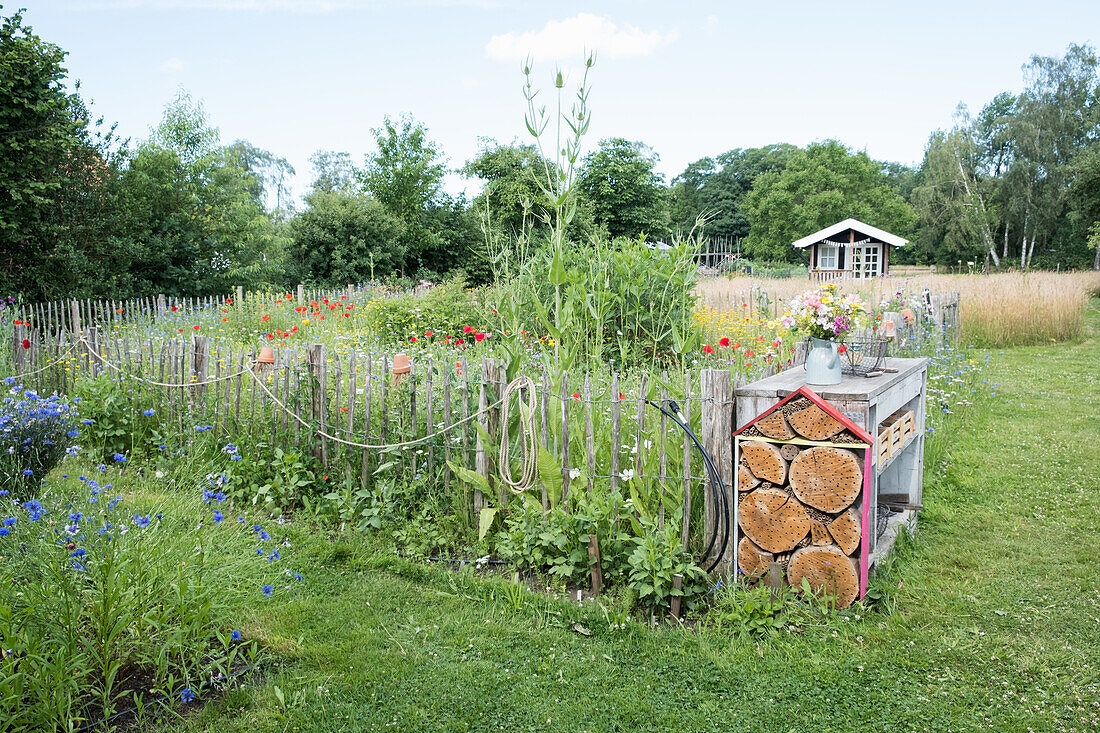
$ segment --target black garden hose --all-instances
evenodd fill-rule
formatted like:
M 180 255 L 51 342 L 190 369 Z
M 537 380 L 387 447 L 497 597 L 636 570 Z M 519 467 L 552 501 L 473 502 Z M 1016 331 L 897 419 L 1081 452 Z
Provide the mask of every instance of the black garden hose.
M 713 495 L 713 506 L 715 514 L 715 523 L 709 542 L 700 559 L 700 565 L 704 562 L 717 542 L 718 535 L 721 527 L 722 535 L 721 546 L 712 563 L 704 569 L 708 574 L 717 566 L 724 554 L 728 545 L 731 531 L 728 493 L 712 458 L 690 427 L 679 416 L 681 412 L 675 401 L 669 401 L 669 405 L 674 412 L 670 412 L 660 405 L 647 399 L 647 403 L 671 419 L 679 426 L 692 441 L 702 456 L 704 465 L 713 484 L 718 489 Z

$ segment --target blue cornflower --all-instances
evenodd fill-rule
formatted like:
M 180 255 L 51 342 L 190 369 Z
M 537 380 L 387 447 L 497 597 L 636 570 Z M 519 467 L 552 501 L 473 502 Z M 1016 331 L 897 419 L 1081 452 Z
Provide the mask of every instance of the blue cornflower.
M 0 490 L 0 496 L 4 496 L 9 495 L 10 492 L 7 490 Z
M 216 524 L 221 522 L 225 517 L 219 511 L 215 510 L 213 512 L 213 518 Z
M 120 453 L 115 453 L 113 457 L 114 461 L 118 463 L 123 463 L 127 461 L 126 456 Z
M 143 415 L 148 416 L 152 416 L 155 414 L 155 410 L 151 408 L 143 411 Z
M 78 513 L 70 513 L 69 516 L 70 520 L 74 522 L 78 522 L 82 517 L 82 513 L 76 512 Z
M 24 469 L 22 473 L 26 476 L 30 476 L 33 475 L 33 470 L 29 469 Z
M 180 700 L 184 703 L 190 702 L 195 699 L 195 695 L 193 693 L 190 688 L 185 688 L 180 695 Z
M 238 461 L 242 459 L 242 458 L 243 457 L 238 454 L 235 454 L 231 455 L 231 460 L 236 461 Z
M 266 541 L 270 539 L 270 535 L 264 531 L 259 532 L 259 539 L 262 541 Z
M 72 564 L 73 568 L 79 571 L 84 571 L 87 569 L 82 564 L 76 561 L 72 561 Z
M 302 577 L 299 573 L 295 572 L 294 574 L 294 578 L 297 580 L 302 580 Z
M 224 492 L 217 492 L 213 497 L 216 501 L 220 503 L 225 502 L 227 498 Z
M 242 637 L 241 631 L 235 630 L 231 634 L 231 641 L 240 641 Z
M 274 590 L 272 585 L 264 585 L 261 590 L 264 596 L 269 597 L 273 596 L 273 590 Z
M 262 549 L 263 548 L 257 548 L 256 553 L 259 555 L 263 555 L 264 553 Z
M 277 549 L 276 549 L 271 552 L 270 558 L 269 556 L 269 562 L 273 562 L 275 560 L 280 559 L 280 556 Z
M 85 419 L 80 422 L 85 425 L 92 425 L 94 422 L 94 420 L 89 419 Z
M 3 526 L 11 526 L 15 525 L 17 521 L 15 517 L 7 517 L 3 522 Z
M 0 536 L 4 536 L 9 534 L 10 533 L 10 529 L 6 526 L 0 526 Z
M 70 557 L 80 557 L 86 554 L 86 551 L 83 549 L 78 549 L 73 551 L 70 555 Z
M 135 514 L 133 517 L 134 521 L 140 528 L 144 528 L 148 526 L 152 521 L 149 515 L 142 516 Z

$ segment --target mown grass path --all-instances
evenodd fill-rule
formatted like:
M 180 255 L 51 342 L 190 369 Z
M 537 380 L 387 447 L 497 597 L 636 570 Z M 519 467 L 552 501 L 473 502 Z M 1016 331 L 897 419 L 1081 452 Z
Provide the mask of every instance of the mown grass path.
M 966 418 L 952 444 L 947 465 L 928 482 L 918 540 L 905 548 L 889 574 L 888 608 L 756 642 L 716 632 L 632 629 L 613 631 L 590 611 L 591 638 L 557 625 L 559 606 L 528 599 L 516 610 L 496 585 L 491 594 L 443 569 L 427 569 L 377 556 L 356 540 L 332 541 L 302 533 L 296 540 L 297 563 L 308 555 L 308 596 L 258 610 L 250 629 L 279 655 L 256 689 L 236 691 L 174 726 L 173 730 L 236 731 L 278 730 L 863 731 L 1083 731 L 1100 729 L 1100 371 L 1100 302 L 1092 301 L 1084 343 L 996 351 L 984 377 L 989 394 Z

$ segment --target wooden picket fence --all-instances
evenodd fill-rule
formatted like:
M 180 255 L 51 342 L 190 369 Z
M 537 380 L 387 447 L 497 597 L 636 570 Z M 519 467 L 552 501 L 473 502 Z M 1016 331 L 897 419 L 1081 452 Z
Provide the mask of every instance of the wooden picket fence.
M 503 364 L 495 359 L 433 361 L 427 357 L 414 361 L 407 377 L 393 374 L 393 354 L 313 345 L 305 349 L 275 348 L 273 364 L 257 364 L 255 350 L 214 342 L 208 337 L 139 340 L 94 326 L 76 334 L 64 330 L 53 333 L 19 327 L 11 345 L 14 369 L 23 386 L 70 395 L 76 379 L 97 378 L 116 381 L 122 390 L 141 388 L 161 423 L 185 434 L 208 425 L 221 439 L 250 446 L 260 442 L 287 452 L 313 455 L 335 483 L 346 480 L 363 486 L 384 462 L 398 463 L 440 481 L 445 492 L 460 488 L 451 464 L 478 472 L 497 495 L 493 504 L 506 510 L 513 497 L 498 477 L 492 449 L 508 423 L 498 402 L 508 381 Z M 627 469 L 640 479 L 653 474 L 642 459 L 644 442 L 657 454 L 656 471 L 661 487 L 682 486 L 684 508 L 683 543 L 713 528 L 713 490 L 691 440 L 665 416 L 647 404 L 647 395 L 668 410 L 670 387 L 681 412 L 717 463 L 728 492 L 733 484 L 731 445 L 737 379 L 730 370 L 705 369 L 672 375 L 664 374 L 622 382 L 619 376 L 563 375 L 554 384 L 545 372 L 534 373 L 537 441 L 560 462 L 563 498 L 577 490 L 616 489 Z M 404 443 L 426 436 L 436 436 L 416 445 L 385 449 L 357 447 L 346 443 L 382 446 Z M 473 490 L 471 510 L 475 516 L 488 499 Z M 703 527 L 691 528 L 692 505 Z M 551 504 L 544 487 L 539 498 L 545 509 Z M 659 389 L 649 389 L 650 379 L 661 379 Z M 573 468 L 584 474 L 579 484 L 572 477 Z

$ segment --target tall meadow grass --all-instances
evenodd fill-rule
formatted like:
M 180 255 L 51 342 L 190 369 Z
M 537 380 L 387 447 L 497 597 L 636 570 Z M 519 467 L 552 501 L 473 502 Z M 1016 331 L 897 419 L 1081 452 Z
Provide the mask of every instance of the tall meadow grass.
M 926 287 L 933 291 L 958 291 L 960 295 L 961 338 L 967 343 L 987 347 L 1022 346 L 1077 340 L 1083 336 L 1085 311 L 1090 298 L 1100 295 L 1100 271 L 1063 273 L 1044 272 L 888 277 L 865 281 L 845 280 L 840 283 L 844 290 L 858 292 L 871 302 L 876 303 L 898 291 L 919 291 Z M 750 299 L 761 290 L 783 302 L 802 291 L 818 286 L 815 282 L 800 278 L 780 279 L 733 277 L 734 278 L 702 281 L 697 286 L 701 304 L 718 307 L 730 302 Z

